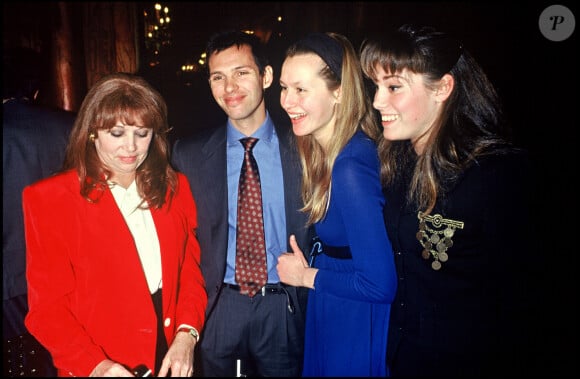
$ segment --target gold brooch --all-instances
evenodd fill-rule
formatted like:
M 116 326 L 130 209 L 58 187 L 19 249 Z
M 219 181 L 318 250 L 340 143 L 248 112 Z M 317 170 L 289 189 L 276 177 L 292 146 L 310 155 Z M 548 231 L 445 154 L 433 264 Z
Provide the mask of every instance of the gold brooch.
M 417 240 L 420 242 L 424 249 L 421 256 L 426 260 L 432 256 L 434 260 L 430 265 L 434 270 L 438 270 L 442 267 L 441 262 L 446 262 L 449 257 L 447 251 L 453 244 L 452 238 L 456 229 L 463 229 L 465 223 L 449 219 L 444 219 L 440 214 L 430 215 L 426 215 L 420 211 L 418 212 L 419 226 L 419 230 L 416 235 Z

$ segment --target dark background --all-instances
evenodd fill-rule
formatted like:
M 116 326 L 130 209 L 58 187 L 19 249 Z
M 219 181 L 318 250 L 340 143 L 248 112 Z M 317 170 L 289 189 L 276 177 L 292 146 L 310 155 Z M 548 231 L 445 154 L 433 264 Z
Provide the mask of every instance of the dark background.
M 556 42 L 546 39 L 539 30 L 538 22 L 541 11 L 553 4 L 565 5 L 578 18 L 577 6 L 570 1 L 540 1 L 523 4 L 500 2 L 170 2 L 161 4 L 170 8 L 171 22 L 171 43 L 161 51 L 159 65 L 149 68 L 143 48 L 139 72 L 154 84 L 168 101 L 173 140 L 226 119 L 213 100 L 204 73 L 184 73 L 179 70 L 183 62 L 196 62 L 210 34 L 224 28 L 240 28 L 266 31 L 273 56 L 276 84 L 266 92 L 271 111 L 279 111 L 279 89 L 277 84 L 282 54 L 288 44 L 309 31 L 334 31 L 346 35 L 357 49 L 366 35 L 406 23 L 426 24 L 456 34 L 481 64 L 500 93 L 509 119 L 515 131 L 516 141 L 531 152 L 536 166 L 535 188 L 538 195 L 534 207 L 538 232 L 529 234 L 541 254 L 539 258 L 530 251 L 530 259 L 540 259 L 543 269 L 536 281 L 542 290 L 537 300 L 543 311 L 528 316 L 536 321 L 537 329 L 529 332 L 536 334 L 545 356 L 545 362 L 538 362 L 539 375 L 561 376 L 573 373 L 578 352 L 577 274 L 580 245 L 578 235 L 578 190 L 574 187 L 578 177 L 577 140 L 578 85 L 577 30 L 567 40 Z M 25 1 L 4 6 L 4 44 L 17 42 L 6 40 L 7 35 L 18 36 L 17 29 L 36 27 L 46 21 L 46 15 L 32 7 L 27 7 Z M 153 3 L 139 2 L 137 7 L 140 14 Z M 282 22 L 275 21 L 280 14 Z

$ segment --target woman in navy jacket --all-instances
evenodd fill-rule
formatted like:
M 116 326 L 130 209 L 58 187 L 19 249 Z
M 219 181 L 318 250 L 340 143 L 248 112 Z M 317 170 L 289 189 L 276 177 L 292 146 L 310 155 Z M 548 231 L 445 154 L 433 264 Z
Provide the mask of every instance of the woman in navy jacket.
M 508 141 L 498 96 L 482 69 L 455 38 L 427 27 L 404 26 L 391 34 L 365 41 L 361 49 L 361 59 L 364 72 L 376 84 L 373 107 L 380 112 L 384 138 L 378 143 L 386 203 L 384 215 L 388 233 L 393 245 L 399 284 L 391 312 L 387 353 L 387 362 L 393 376 L 489 376 L 498 372 L 522 374 L 529 366 L 529 345 L 524 336 L 534 334 L 524 328 L 529 316 L 526 306 L 529 280 L 523 279 L 536 259 L 530 244 L 529 190 L 530 168 L 527 154 L 513 147 Z

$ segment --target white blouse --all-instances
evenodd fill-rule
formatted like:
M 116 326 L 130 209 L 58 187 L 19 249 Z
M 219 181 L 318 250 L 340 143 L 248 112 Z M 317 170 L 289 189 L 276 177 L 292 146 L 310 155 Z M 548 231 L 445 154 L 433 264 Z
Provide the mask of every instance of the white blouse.
M 150 209 L 143 209 L 138 207 L 142 200 L 137 190 L 136 182 L 135 181 L 126 189 L 110 181 L 109 183 L 110 189 L 121 212 L 132 234 L 141 262 L 151 294 L 152 294 L 162 287 L 162 272 L 160 247 L 157 233 Z

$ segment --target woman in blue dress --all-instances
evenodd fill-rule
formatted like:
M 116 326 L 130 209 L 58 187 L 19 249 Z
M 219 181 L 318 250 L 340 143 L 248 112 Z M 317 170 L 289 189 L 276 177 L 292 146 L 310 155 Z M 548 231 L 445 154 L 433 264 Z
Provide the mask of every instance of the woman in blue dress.
M 312 33 L 288 48 L 281 72 L 281 104 L 291 119 L 303 167 L 303 210 L 309 214 L 309 223 L 314 225 L 320 241 L 314 245 L 315 253 L 321 252 L 309 265 L 291 236 L 292 251 L 281 255 L 277 267 L 283 283 L 310 288 L 306 316 L 305 346 L 303 376 L 387 376 L 388 372 L 385 361 L 390 308 L 397 287 L 393 253 L 383 220 L 384 197 L 381 191 L 379 161 L 375 141 L 380 135 L 364 85 L 361 67 L 352 45 L 344 36 L 332 33 Z

